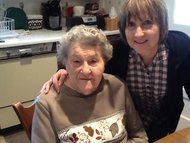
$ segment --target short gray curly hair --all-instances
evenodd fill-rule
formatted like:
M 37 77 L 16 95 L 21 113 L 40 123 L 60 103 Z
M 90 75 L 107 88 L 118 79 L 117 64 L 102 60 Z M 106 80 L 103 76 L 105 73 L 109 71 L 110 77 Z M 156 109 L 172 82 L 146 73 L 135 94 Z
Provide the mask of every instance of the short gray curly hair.
M 94 27 L 82 25 L 77 25 L 79 26 L 75 26 L 68 31 L 67 33 L 63 35 L 57 47 L 57 59 L 60 64 L 64 65 L 64 60 L 67 58 L 68 54 L 68 49 L 72 47 L 72 45 L 77 43 L 87 45 L 94 47 L 96 47 L 96 46 L 100 48 L 101 55 L 104 60 L 104 63 L 111 59 L 112 55 L 113 49 L 112 45 L 111 45 L 106 36 L 102 31 Z

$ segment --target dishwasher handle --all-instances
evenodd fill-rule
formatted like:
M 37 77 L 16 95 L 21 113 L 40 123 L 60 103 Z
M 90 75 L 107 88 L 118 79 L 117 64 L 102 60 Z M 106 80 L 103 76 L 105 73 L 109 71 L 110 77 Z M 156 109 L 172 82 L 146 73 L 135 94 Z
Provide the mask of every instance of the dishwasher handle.
M 20 58 L 21 57 L 28 57 L 32 56 L 32 49 L 30 48 L 26 48 L 28 49 L 19 49 Z

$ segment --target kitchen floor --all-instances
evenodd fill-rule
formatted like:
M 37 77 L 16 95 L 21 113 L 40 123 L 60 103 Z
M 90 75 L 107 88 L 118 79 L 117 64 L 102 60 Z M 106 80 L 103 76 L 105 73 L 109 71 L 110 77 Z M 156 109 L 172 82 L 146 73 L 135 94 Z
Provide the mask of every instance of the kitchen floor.
M 0 143 L 22 143 L 20 142 L 25 143 L 30 143 L 30 142 L 27 137 L 24 131 L 21 130 L 21 131 L 16 132 L 9 135 L 3 136 L 0 135 Z M 185 94 L 184 98 L 185 106 L 180 119 L 177 129 L 178 130 L 185 128 L 190 126 L 190 116 L 189 112 L 190 106 L 190 101 Z

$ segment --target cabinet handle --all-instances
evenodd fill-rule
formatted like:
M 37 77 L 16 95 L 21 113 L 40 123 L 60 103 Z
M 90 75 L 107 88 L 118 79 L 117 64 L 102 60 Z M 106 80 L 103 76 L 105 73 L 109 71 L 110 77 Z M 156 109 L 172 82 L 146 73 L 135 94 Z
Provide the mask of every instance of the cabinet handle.
M 32 56 L 32 49 L 30 48 L 26 48 L 28 49 L 19 49 L 20 58 L 21 57 L 28 57 Z

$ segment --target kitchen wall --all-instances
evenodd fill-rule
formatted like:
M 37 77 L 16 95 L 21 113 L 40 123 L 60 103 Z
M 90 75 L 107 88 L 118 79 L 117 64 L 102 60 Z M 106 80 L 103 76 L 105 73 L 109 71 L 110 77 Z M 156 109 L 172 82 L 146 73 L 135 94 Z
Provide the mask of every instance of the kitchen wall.
M 24 5 L 24 9 L 27 14 L 39 14 L 40 12 L 40 4 L 41 2 L 45 2 L 47 0 L 0 0 L 1 5 L 5 5 L 4 6 L 5 9 L 9 7 L 20 7 L 20 4 L 23 3 Z
M 121 8 L 121 6 L 125 0 L 101 0 L 100 5 L 101 3 L 102 8 L 103 6 L 104 8 L 108 14 L 112 6 L 114 6 L 116 10 L 117 13 L 119 13 Z
M 0 18 L 2 14 L 2 10 L 5 10 L 6 8 L 14 6 L 15 7 L 20 7 L 20 4 L 23 4 L 24 6 L 24 10 L 26 13 L 27 14 L 40 14 L 40 7 L 42 2 L 45 2 L 49 0 L 0 0 Z M 104 7 L 105 11 L 106 9 L 107 14 L 113 5 L 114 5 L 115 8 L 117 12 L 119 12 L 121 4 L 122 4 L 124 0 L 89 0 L 61 0 L 60 5 L 63 6 L 66 2 L 67 1 L 70 6 L 79 5 L 85 5 L 86 3 L 93 2 L 98 2 L 100 6 L 100 7 Z
M 42 2 L 46 2 L 49 0 L 0 0 L 0 9 L 6 9 L 6 8 L 14 6 L 15 7 L 20 7 L 20 4 L 23 3 L 24 5 L 24 10 L 26 13 L 27 14 L 40 14 L 40 7 Z M 85 3 L 89 3 L 89 1 L 90 0 L 61 0 L 60 5 L 62 6 L 67 1 L 70 6 L 77 5 L 84 5 Z M 90 2 L 99 2 L 99 0 L 91 0 Z

